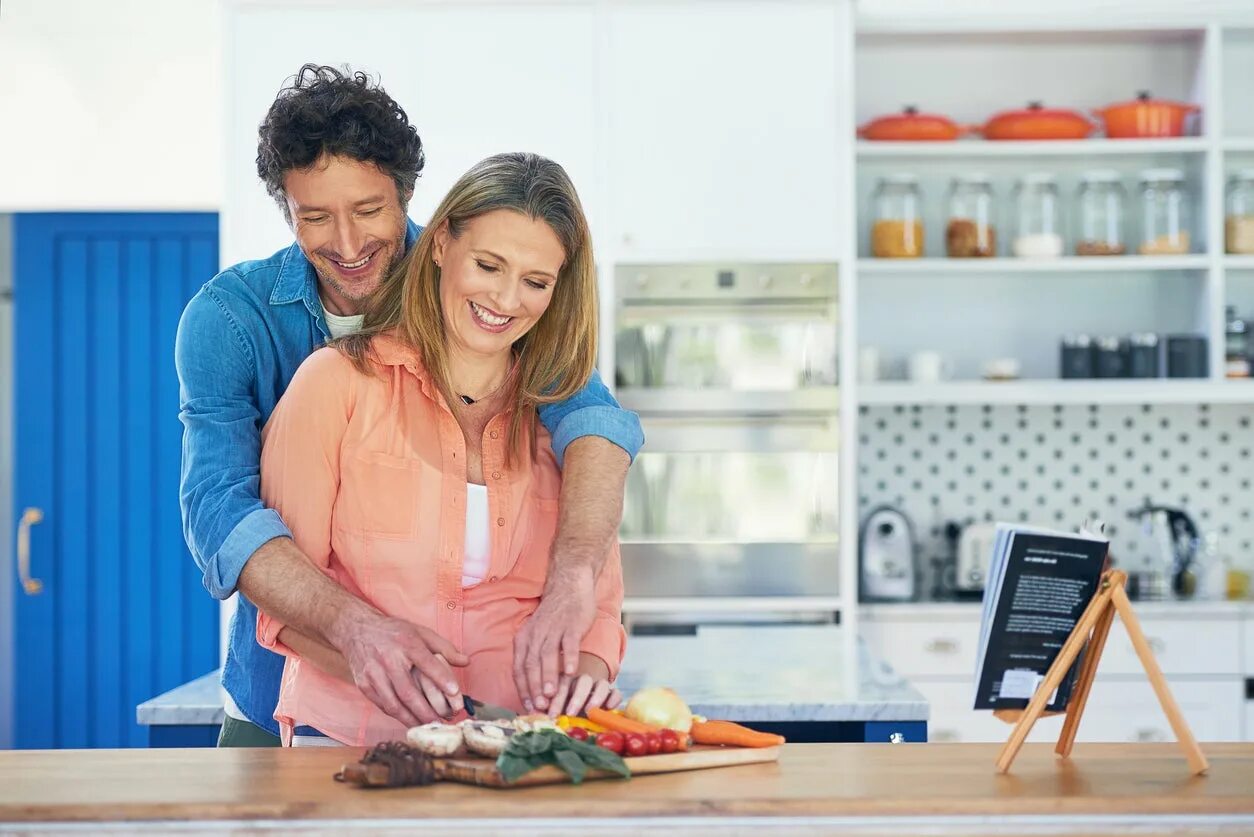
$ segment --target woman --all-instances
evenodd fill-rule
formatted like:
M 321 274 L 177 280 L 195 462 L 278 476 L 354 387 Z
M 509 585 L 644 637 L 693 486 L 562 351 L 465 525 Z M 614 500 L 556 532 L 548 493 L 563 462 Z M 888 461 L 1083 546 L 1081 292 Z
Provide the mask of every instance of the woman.
M 464 653 L 470 662 L 456 670 L 464 695 L 522 711 L 512 672 L 513 637 L 541 596 L 556 526 L 561 476 L 546 433 L 536 418 L 537 404 L 565 399 L 586 383 L 596 358 L 596 280 L 589 231 L 575 190 L 561 166 L 532 154 L 503 154 L 477 164 L 452 187 L 400 270 L 400 280 L 386 283 L 360 333 L 316 352 L 301 366 L 265 429 L 261 466 L 262 498 L 286 520 L 299 547 L 333 579 L 387 614 L 432 628 Z M 287 656 L 276 716 L 288 744 L 295 726 L 311 726 L 335 741 L 360 746 L 404 737 L 404 725 L 378 709 L 354 683 L 342 656 L 329 647 L 261 613 L 257 628 L 260 643 Z M 566 711 L 616 704 L 622 699 L 612 685 L 624 650 L 621 564 L 616 544 L 597 582 L 598 617 L 582 643 L 578 679 L 562 683 L 554 706 Z M 455 715 L 440 690 L 423 678 L 422 691 L 437 713 Z

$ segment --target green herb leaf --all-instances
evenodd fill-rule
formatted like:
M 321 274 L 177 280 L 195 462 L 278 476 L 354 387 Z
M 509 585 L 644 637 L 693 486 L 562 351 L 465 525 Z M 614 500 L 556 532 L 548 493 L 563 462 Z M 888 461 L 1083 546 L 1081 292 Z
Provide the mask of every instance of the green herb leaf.
M 613 772 L 625 778 L 630 778 L 630 769 L 622 758 L 616 754 L 604 748 L 593 745 L 588 750 L 578 749 L 581 757 L 589 767 Z
M 496 766 L 498 771 L 506 782 L 513 783 L 522 776 L 541 766 L 537 763 L 533 763 L 531 759 L 510 754 L 506 752 L 497 758 Z
M 581 784 L 587 772 L 587 767 L 579 755 L 571 750 L 559 749 L 554 752 L 556 764 L 570 776 L 573 784 Z

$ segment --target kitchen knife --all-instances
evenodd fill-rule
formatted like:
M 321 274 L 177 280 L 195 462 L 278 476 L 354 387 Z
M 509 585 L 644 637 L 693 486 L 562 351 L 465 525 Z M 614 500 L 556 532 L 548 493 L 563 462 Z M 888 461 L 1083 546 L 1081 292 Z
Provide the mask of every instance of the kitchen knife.
M 511 710 L 476 700 L 467 695 L 463 695 L 464 708 L 468 715 L 477 720 L 487 721 L 504 720 L 512 720 L 517 717 L 517 713 Z

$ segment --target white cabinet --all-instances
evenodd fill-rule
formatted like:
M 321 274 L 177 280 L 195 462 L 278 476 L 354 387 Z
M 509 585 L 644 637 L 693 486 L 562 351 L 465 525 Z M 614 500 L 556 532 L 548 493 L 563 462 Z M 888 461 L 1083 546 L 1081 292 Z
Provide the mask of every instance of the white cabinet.
M 617 261 L 689 259 L 835 259 L 842 231 L 853 224 L 838 211 L 849 184 L 839 182 L 839 156 L 853 130 L 847 112 L 848 80 L 840 78 L 842 22 L 849 12 L 844 4 L 728 2 L 610 6 L 604 95 L 611 104 L 608 115 L 609 188 L 612 204 L 612 249 Z
M 942 677 L 965 677 L 968 685 L 972 682 L 978 652 L 979 630 L 978 616 L 974 619 L 935 621 L 882 620 L 864 617 L 861 627 L 862 635 L 870 648 L 913 682 L 919 678 Z
M 1148 681 L 1104 677 L 1098 674 L 1076 737 L 1079 742 L 1149 742 L 1174 741 L 1174 735 Z M 1242 700 L 1243 680 L 1238 677 L 1170 682 L 1172 693 L 1185 716 L 1195 737 L 1204 742 L 1243 740 L 1243 713 L 1249 712 Z M 973 696 L 970 682 L 934 682 L 912 678 L 912 683 L 927 697 L 931 707 L 929 740 L 935 742 L 998 742 L 1008 738 L 1012 728 L 989 713 L 970 709 Z M 1041 719 L 1033 728 L 1028 740 L 1035 742 L 1057 741 L 1065 715 Z
M 1201 741 L 1241 741 L 1254 737 L 1254 703 L 1244 700 L 1245 678 L 1254 676 L 1254 614 L 1228 605 L 1160 605 L 1140 606 L 1142 626 L 1195 737 Z M 988 713 L 972 709 L 980 614 L 978 605 L 900 605 L 864 607 L 859 618 L 861 635 L 874 654 L 887 662 L 925 695 L 930 705 L 929 740 L 939 742 L 995 742 L 1007 739 L 1011 728 Z M 1174 736 L 1121 623 L 1113 625 L 1076 741 L 1172 741 Z M 1029 741 L 1056 741 L 1063 718 L 1044 718 L 1034 726 Z

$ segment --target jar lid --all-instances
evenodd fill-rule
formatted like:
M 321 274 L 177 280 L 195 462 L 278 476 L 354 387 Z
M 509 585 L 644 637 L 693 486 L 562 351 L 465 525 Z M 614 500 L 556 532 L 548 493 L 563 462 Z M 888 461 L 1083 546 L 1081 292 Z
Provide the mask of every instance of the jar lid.
M 1088 170 L 1082 173 L 1081 182 L 1105 183 L 1118 182 L 1122 179 L 1119 172 L 1113 169 Z
M 1100 336 L 1096 338 L 1095 343 L 1098 349 L 1110 351 L 1119 349 L 1121 345 L 1121 341 L 1119 337 L 1115 336 Z
M 1086 334 L 1068 334 L 1063 337 L 1063 344 L 1072 348 L 1086 348 L 1092 346 L 1092 338 Z
M 1183 174 L 1180 169 L 1172 168 L 1157 168 L 1155 169 L 1147 169 L 1140 172 L 1140 178 L 1142 182 L 1167 181 L 1179 181 L 1183 180 Z
M 1159 336 L 1155 333 L 1134 333 L 1129 336 L 1130 345 L 1142 347 L 1151 347 L 1159 345 Z
M 1021 182 L 1025 184 L 1034 185 L 1038 185 L 1051 184 L 1056 182 L 1056 176 L 1050 172 L 1029 172 L 1022 175 Z
M 918 182 L 916 174 L 905 172 L 899 172 L 885 175 L 880 178 L 881 183 L 897 185 L 914 185 Z

